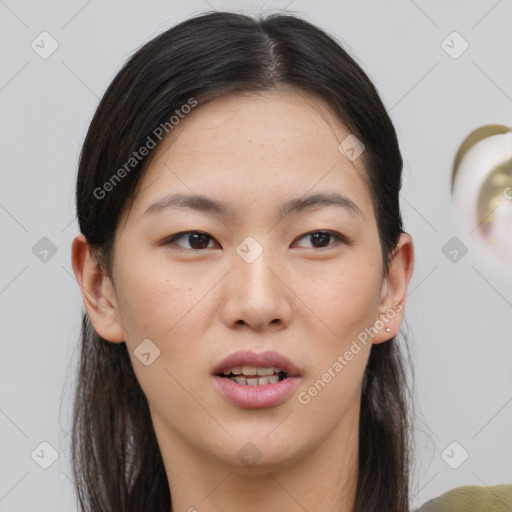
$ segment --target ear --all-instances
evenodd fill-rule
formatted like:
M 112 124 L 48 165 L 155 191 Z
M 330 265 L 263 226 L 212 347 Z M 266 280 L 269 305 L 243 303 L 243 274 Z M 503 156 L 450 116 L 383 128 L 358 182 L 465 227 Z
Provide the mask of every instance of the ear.
M 410 235 L 406 233 L 402 233 L 399 239 L 397 246 L 394 251 L 390 263 L 388 273 L 383 281 L 381 291 L 381 298 L 378 310 L 378 317 L 376 318 L 375 327 L 378 332 L 373 338 L 372 342 L 375 344 L 384 342 L 396 335 L 399 330 L 403 317 L 408 286 L 412 275 L 414 264 L 414 248 L 412 239 Z M 391 330 L 388 332 L 384 331 L 387 327 Z
M 80 234 L 73 239 L 72 246 L 72 265 L 75 276 L 81 290 L 84 304 L 92 324 L 97 334 L 106 340 L 117 343 L 125 341 L 124 332 L 119 320 L 119 315 L 112 280 L 107 276 L 105 271 L 96 260 L 84 235 Z

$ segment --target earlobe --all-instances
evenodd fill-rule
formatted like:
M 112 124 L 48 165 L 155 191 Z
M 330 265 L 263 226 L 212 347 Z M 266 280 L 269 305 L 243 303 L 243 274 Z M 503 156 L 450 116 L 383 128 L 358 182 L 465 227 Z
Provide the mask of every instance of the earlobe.
M 80 234 L 72 241 L 72 265 L 75 276 L 80 288 L 85 306 L 91 322 L 97 334 L 106 340 L 116 343 L 125 341 L 124 331 L 119 321 L 119 314 L 116 299 L 111 281 L 94 257 L 90 247 L 84 235 Z
M 402 233 L 389 265 L 388 273 L 382 284 L 381 293 L 381 299 L 378 311 L 378 317 L 375 324 L 378 331 L 373 338 L 373 344 L 381 343 L 389 340 L 398 333 L 403 318 L 408 286 L 412 275 L 414 264 L 414 248 L 412 239 L 410 235 L 406 233 Z

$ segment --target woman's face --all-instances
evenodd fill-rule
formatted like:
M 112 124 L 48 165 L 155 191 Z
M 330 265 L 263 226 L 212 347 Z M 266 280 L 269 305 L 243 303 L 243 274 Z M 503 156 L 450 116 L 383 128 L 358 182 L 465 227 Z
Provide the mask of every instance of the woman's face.
M 122 218 L 116 235 L 113 268 L 113 287 L 107 287 L 119 325 L 114 322 L 107 329 L 97 317 L 91 318 L 98 333 L 111 341 L 126 341 L 136 376 L 148 400 L 161 451 L 175 463 L 194 454 L 206 464 L 214 462 L 242 468 L 257 463 L 252 470 L 283 467 L 317 450 L 327 438 L 356 446 L 362 380 L 372 342 L 384 342 L 398 332 L 402 313 L 395 303 L 404 297 L 405 270 L 400 267 L 392 278 L 383 278 L 378 228 L 361 156 L 352 162 L 338 147 L 349 134 L 318 98 L 288 90 L 255 95 L 230 95 L 195 109 L 172 130 L 170 139 L 159 148 L 139 185 L 131 211 Z M 295 368 L 282 383 L 252 386 L 218 376 L 223 359 L 238 351 L 276 352 L 289 360 Z M 270 354 L 270 358 L 245 365 L 259 368 L 284 366 Z M 174 203 L 168 199 L 179 195 L 188 200 Z M 242 367 L 243 359 L 225 368 Z M 318 200 L 324 196 L 337 200 Z

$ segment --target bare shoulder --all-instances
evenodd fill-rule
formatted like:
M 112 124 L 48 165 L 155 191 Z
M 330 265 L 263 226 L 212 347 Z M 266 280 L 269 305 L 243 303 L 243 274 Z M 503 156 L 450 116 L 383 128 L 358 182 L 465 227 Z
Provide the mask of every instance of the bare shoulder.
M 419 508 L 416 512 L 508 512 L 512 511 L 512 485 L 497 485 L 488 487 L 484 486 L 464 486 L 455 488 L 434 499 L 430 500 Z

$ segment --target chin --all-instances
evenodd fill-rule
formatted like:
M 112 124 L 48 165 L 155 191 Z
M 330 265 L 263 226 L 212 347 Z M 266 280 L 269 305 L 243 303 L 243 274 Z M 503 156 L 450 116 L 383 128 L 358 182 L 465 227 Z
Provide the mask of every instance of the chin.
M 236 472 L 243 474 L 262 474 L 283 469 L 297 462 L 303 455 L 305 448 L 301 446 L 300 440 L 294 439 L 283 430 L 278 436 L 276 432 L 269 434 L 275 427 L 275 423 L 272 428 L 263 431 L 255 429 L 243 431 L 242 435 L 235 435 L 234 439 L 229 439 L 229 447 L 224 444 L 220 447 L 221 451 L 215 454 L 229 466 L 234 467 Z

